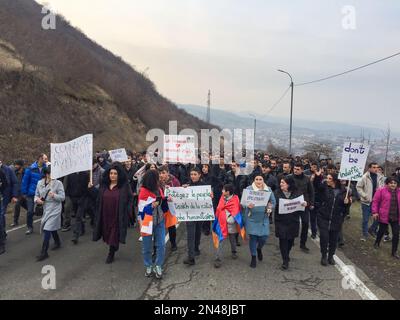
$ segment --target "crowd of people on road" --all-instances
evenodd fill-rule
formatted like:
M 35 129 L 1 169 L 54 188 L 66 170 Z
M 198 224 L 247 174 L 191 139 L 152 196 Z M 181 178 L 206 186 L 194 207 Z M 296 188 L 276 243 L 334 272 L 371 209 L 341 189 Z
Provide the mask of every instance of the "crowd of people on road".
M 319 240 L 322 266 L 334 265 L 336 248 L 344 246 L 343 225 L 350 213 L 350 208 L 356 201 L 360 201 L 362 214 L 361 241 L 365 241 L 371 236 L 375 238 L 374 248 L 378 250 L 382 240 L 392 242 L 392 257 L 399 260 L 398 252 L 400 213 L 400 169 L 388 177 L 384 177 L 382 168 L 376 163 L 369 163 L 367 171 L 358 183 L 339 180 L 340 163 L 335 163 L 330 159 L 315 161 L 300 157 L 279 157 L 259 152 L 255 153 L 250 172 L 243 172 L 243 165 L 234 161 L 227 165 L 222 155 L 216 164 L 210 163 L 184 164 L 152 163 L 146 153 L 127 152 L 128 161 L 121 163 L 111 162 L 108 152 L 96 152 L 93 162 L 92 172 L 74 173 L 57 180 L 51 179 L 51 165 L 46 154 L 40 154 L 29 167 L 21 160 L 17 160 L 10 166 L 0 163 L 0 254 L 5 254 L 7 237 L 5 216 L 10 204 L 14 204 L 13 220 L 9 227 L 14 228 L 20 224 L 21 208 L 26 209 L 26 235 L 30 236 L 34 231 L 34 216 L 41 217 L 40 231 L 43 236 L 43 242 L 37 261 L 48 259 L 51 237 L 55 241 L 51 250 L 57 250 L 63 247 L 58 232 L 71 232 L 71 243 L 79 245 L 80 237 L 91 227 L 94 241 L 103 240 L 109 247 L 106 264 L 112 263 L 121 244 L 126 244 L 128 229 L 139 226 L 143 260 L 146 276 L 162 277 L 166 250 L 165 235 L 169 235 L 170 251 L 177 251 L 177 226 L 179 222 L 168 208 L 172 198 L 164 195 L 169 187 L 211 186 L 215 221 L 185 221 L 187 237 L 187 257 L 183 263 L 189 266 L 195 265 L 197 257 L 201 255 L 200 246 L 202 236 L 219 235 L 216 246 L 214 266 L 218 268 L 222 267 L 224 242 L 229 241 L 232 259 L 238 259 L 238 247 L 247 241 L 249 248 L 250 268 L 256 268 L 258 261 L 263 261 L 263 250 L 272 229 L 278 239 L 282 261 L 281 270 L 289 269 L 290 253 L 298 237 L 300 250 L 306 254 L 311 252 L 307 244 L 309 237 Z M 266 206 L 241 205 L 240 201 L 244 189 L 272 193 Z M 280 201 L 297 198 L 303 196 L 303 210 L 281 215 L 279 208 Z M 391 238 L 389 234 L 389 224 L 391 228 Z

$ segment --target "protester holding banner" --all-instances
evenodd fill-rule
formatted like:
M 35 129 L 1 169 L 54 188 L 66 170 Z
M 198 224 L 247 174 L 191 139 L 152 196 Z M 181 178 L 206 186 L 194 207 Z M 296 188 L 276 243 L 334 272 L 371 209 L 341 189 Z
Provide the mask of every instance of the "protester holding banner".
M 220 268 L 222 263 L 221 259 L 222 257 L 222 253 L 223 241 L 228 238 L 231 246 L 232 259 L 238 259 L 236 248 L 236 236 L 239 232 L 245 239 L 245 234 L 243 218 L 241 212 L 239 200 L 238 196 L 234 194 L 234 188 L 232 184 L 228 184 L 223 187 L 222 194 L 218 204 L 213 225 L 213 237 L 214 245 L 217 249 L 214 264 L 215 268 Z
M 34 197 L 35 204 L 43 207 L 43 214 L 41 222 L 41 230 L 44 234 L 44 238 L 40 254 L 37 258 L 37 261 L 42 261 L 48 258 L 48 249 L 51 236 L 53 237 L 55 244 L 52 250 L 58 250 L 61 246 L 61 242 L 57 232 L 61 227 L 61 219 L 62 203 L 65 199 L 65 194 L 63 184 L 57 180 L 51 179 L 51 170 L 49 166 L 43 169 L 44 178 L 38 182 Z
M 317 219 L 320 235 L 321 263 L 324 266 L 331 265 L 335 265 L 334 257 L 338 242 L 339 232 L 343 223 L 343 219 L 346 209 L 346 205 L 350 204 L 352 200 L 347 195 L 346 189 L 341 184 L 336 174 L 328 174 L 325 183 L 323 180 L 322 172 L 320 169 L 316 174 L 314 181 L 314 185 L 317 191 L 319 199 L 321 200 L 321 205 L 317 213 Z
M 171 174 L 169 173 L 169 169 L 166 165 L 159 168 L 160 184 L 161 189 L 165 192 L 165 189 L 171 187 L 180 187 L 180 183 L 178 179 Z M 176 237 L 176 224 L 172 224 L 168 229 L 169 236 L 169 240 L 171 244 L 171 251 L 175 251 L 177 250 Z
M 299 211 L 284 214 L 279 212 L 279 205 L 281 200 L 290 200 L 295 199 L 301 195 L 297 190 L 295 182 L 292 176 L 281 177 L 279 189 L 275 193 L 276 204 L 274 217 L 275 223 L 275 235 L 279 240 L 279 245 L 282 258 L 282 264 L 281 269 L 286 271 L 289 267 L 290 257 L 289 258 L 290 252 L 294 244 L 294 239 L 299 236 L 300 216 L 303 212 Z
M 34 198 L 36 189 L 38 182 L 42 179 L 43 175 L 43 169 L 47 167 L 43 159 L 43 154 L 41 154 L 33 164 L 28 168 L 25 171 L 22 181 L 21 193 L 26 197 L 27 203 L 27 229 L 26 234 L 29 235 L 33 233 L 33 227 L 34 205 Z
M 188 257 L 184 260 L 184 264 L 190 265 L 195 265 L 195 257 L 200 255 L 200 249 L 199 249 L 201 238 L 202 227 L 203 221 L 190 221 L 186 223 L 187 235 Z M 205 184 L 201 180 L 201 172 L 199 168 L 193 167 L 190 172 L 190 182 L 187 186 L 201 186 Z
M 378 226 L 378 221 L 375 220 L 369 228 L 368 227 L 369 220 L 372 214 L 371 209 L 371 204 L 376 191 L 378 189 L 384 186 L 384 177 L 378 173 L 379 165 L 373 162 L 368 165 L 368 170 L 362 177 L 360 181 L 358 181 L 356 188 L 358 193 L 360 197 L 362 212 L 362 236 L 361 241 L 366 241 L 369 233 L 372 237 L 376 237 L 377 230 Z
M 376 249 L 379 248 L 382 238 L 388 229 L 388 225 L 390 224 L 392 231 L 392 256 L 396 259 L 400 259 L 400 257 L 397 253 L 399 240 L 400 207 L 400 190 L 398 187 L 398 183 L 397 179 L 393 177 L 388 177 L 385 182 L 386 186 L 377 190 L 374 196 L 372 204 L 372 211 L 374 219 L 379 222 L 379 229 L 374 246 Z
M 262 191 L 271 193 L 268 204 L 263 206 L 254 206 L 254 204 L 249 204 L 244 206 L 245 210 L 243 215 L 244 219 L 245 229 L 250 238 L 249 244 L 251 256 L 251 260 L 250 267 L 255 268 L 257 263 L 256 258 L 261 262 L 263 259 L 262 249 L 266 242 L 270 232 L 269 227 L 269 218 L 275 207 L 276 203 L 274 194 L 272 192 L 271 188 L 266 185 L 263 178 L 262 172 L 254 177 L 254 181 L 253 184 L 246 188 L 247 190 Z
M 126 175 L 120 164 L 113 164 L 110 168 L 105 171 L 97 202 L 97 207 L 93 237 L 93 241 L 97 241 L 103 237 L 103 241 L 109 245 L 109 253 L 105 262 L 110 265 L 114 260 L 115 252 L 117 252 L 119 248 L 119 242 L 125 245 L 128 225 L 129 215 L 133 202 L 133 196 L 127 181 Z

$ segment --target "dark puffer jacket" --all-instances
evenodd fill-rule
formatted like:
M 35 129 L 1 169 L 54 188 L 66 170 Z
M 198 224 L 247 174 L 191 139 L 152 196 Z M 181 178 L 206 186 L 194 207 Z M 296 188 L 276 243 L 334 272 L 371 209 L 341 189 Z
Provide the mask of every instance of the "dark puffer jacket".
M 323 177 L 315 177 L 314 184 L 316 191 L 321 202 L 320 206 L 317 210 L 317 219 L 318 227 L 321 229 L 333 231 L 339 231 L 342 225 L 344 216 L 346 210 L 346 206 L 344 202 L 346 195 L 346 189 L 342 187 L 335 189 L 322 182 Z

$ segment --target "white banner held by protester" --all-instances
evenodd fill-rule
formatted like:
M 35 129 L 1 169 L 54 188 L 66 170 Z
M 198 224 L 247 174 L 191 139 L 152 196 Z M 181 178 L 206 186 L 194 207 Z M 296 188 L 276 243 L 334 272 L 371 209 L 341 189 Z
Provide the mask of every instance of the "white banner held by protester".
M 303 195 L 294 199 L 279 199 L 279 214 L 289 214 L 298 211 L 305 211 L 305 207 L 302 205 L 304 202 L 304 197 Z
M 370 147 L 366 144 L 362 143 L 346 142 L 342 150 L 342 157 L 339 176 L 339 180 L 343 180 L 358 181 L 362 178 Z
M 63 143 L 51 143 L 51 179 L 57 179 L 73 173 L 92 170 L 93 161 L 93 134 L 87 134 L 71 141 Z
M 195 164 L 197 161 L 194 136 L 182 135 L 164 135 L 163 161 L 170 163 L 181 163 L 186 164 L 190 163 Z
M 122 149 L 111 150 L 109 151 L 110 157 L 113 163 L 114 162 L 123 162 L 128 161 L 128 159 L 126 151 L 124 148 L 120 148 Z
M 262 206 L 267 206 L 268 203 L 271 195 L 271 192 L 261 191 L 257 191 L 244 189 L 243 192 L 241 200 L 241 205 L 243 206 L 247 206 L 250 204 L 254 204 L 256 208 L 257 207 Z
M 211 186 L 196 186 L 184 188 L 185 187 L 170 187 L 165 190 L 165 197 L 171 196 L 173 202 L 169 202 L 170 211 L 175 213 L 179 222 L 192 221 L 210 221 L 214 220 L 214 214 L 211 193 Z

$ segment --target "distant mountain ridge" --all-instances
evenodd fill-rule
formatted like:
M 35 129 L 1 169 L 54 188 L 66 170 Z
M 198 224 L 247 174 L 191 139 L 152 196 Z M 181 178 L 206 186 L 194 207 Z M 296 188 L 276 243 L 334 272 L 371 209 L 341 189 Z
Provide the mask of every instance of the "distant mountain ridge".
M 211 111 L 211 123 L 219 126 L 223 128 L 253 128 L 254 124 L 254 115 L 257 120 L 257 129 L 275 129 L 289 132 L 289 117 L 287 119 L 276 117 L 269 117 L 267 118 L 260 114 L 255 113 L 233 112 L 212 108 Z M 333 135 L 338 135 L 346 137 L 360 138 L 362 130 L 366 139 L 370 138 L 382 138 L 382 129 L 367 126 L 353 125 L 344 123 L 325 121 L 318 121 L 299 119 L 293 119 L 293 128 L 297 133 L 304 134 L 313 134 L 318 135 L 321 133 Z M 204 120 L 206 113 L 206 107 L 202 106 L 186 104 L 178 104 L 178 107 L 199 118 Z M 393 137 L 400 137 L 400 132 L 392 132 Z

